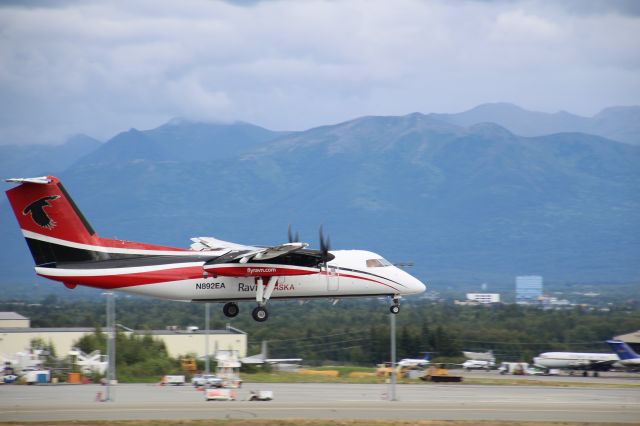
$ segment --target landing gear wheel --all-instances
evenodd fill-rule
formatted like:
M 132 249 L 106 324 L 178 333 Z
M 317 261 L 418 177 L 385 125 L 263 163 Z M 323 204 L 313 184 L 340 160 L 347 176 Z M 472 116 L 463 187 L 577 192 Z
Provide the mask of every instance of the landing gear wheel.
M 268 317 L 268 313 L 266 309 L 266 308 L 259 306 L 252 311 L 252 316 L 254 320 L 258 322 L 262 322 L 266 321 Z
M 225 304 L 223 308 L 223 312 L 226 317 L 232 318 L 238 315 L 239 311 L 239 309 L 238 305 L 234 302 L 229 302 Z
M 400 310 L 400 306 L 398 305 L 392 305 L 390 308 L 390 312 L 393 314 L 398 314 Z

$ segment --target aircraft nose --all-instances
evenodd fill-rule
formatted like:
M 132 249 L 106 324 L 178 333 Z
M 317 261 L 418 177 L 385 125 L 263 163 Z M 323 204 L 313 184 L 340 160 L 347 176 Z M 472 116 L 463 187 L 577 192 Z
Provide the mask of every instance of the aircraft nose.
M 404 280 L 403 280 L 407 290 L 406 293 L 409 294 L 418 294 L 424 292 L 426 289 L 426 285 L 416 278 L 404 271 L 400 271 L 404 274 Z
M 425 291 L 426 291 L 426 285 L 422 282 L 414 277 L 411 278 L 413 278 L 413 282 L 411 283 L 411 287 L 414 291 L 414 293 L 421 293 Z

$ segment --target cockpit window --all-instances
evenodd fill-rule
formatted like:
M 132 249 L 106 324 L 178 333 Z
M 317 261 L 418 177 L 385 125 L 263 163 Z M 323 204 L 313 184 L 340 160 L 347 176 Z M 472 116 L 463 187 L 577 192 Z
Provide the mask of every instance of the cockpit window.
M 381 258 L 377 258 L 379 259 L 368 259 L 366 262 L 367 267 L 382 267 L 391 266 L 391 263 L 386 260 L 387 259 Z

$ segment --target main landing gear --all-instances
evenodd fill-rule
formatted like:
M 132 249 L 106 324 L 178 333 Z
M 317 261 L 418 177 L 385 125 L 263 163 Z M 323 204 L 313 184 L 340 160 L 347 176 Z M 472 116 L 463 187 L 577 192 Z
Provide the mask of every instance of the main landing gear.
M 272 295 L 279 277 L 271 276 L 266 277 L 256 277 L 256 283 L 257 287 L 256 296 L 256 301 L 258 305 L 252 312 L 253 319 L 258 322 L 265 322 L 268 318 L 268 312 L 265 306 Z
M 396 295 L 397 296 L 393 296 L 393 303 L 389 310 L 393 314 L 398 314 L 400 310 L 400 296 Z
M 268 312 L 264 306 L 257 306 L 252 312 L 252 316 L 255 321 L 259 322 L 263 322 L 267 320 L 268 318 Z
M 239 311 L 239 306 L 234 302 L 229 302 L 225 304 L 223 308 L 223 312 L 226 317 L 232 318 L 238 315 Z

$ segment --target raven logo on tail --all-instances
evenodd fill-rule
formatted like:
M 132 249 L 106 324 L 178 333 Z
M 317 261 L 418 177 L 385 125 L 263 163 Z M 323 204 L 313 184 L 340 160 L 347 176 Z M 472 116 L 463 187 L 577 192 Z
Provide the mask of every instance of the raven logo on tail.
M 23 209 L 22 214 L 25 215 L 30 214 L 35 223 L 40 226 L 51 230 L 56 226 L 56 222 L 49 217 L 44 209 L 45 207 L 49 207 L 50 205 L 48 201 L 53 200 L 60 198 L 59 194 L 52 196 L 47 196 L 39 199 L 30 204 Z

